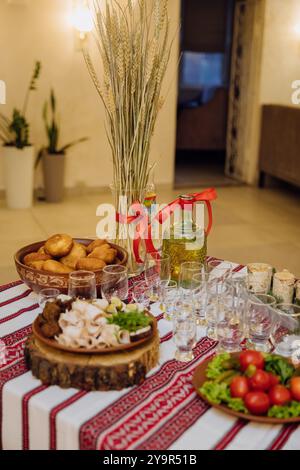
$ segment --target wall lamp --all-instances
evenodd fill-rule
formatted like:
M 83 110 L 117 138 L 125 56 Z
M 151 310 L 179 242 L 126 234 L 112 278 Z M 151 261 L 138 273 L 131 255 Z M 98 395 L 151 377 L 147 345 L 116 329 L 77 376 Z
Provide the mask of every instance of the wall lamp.
M 89 7 L 87 0 L 73 0 L 72 24 L 75 30 L 77 40 L 81 43 L 86 41 L 90 32 L 92 31 L 94 26 L 92 14 Z

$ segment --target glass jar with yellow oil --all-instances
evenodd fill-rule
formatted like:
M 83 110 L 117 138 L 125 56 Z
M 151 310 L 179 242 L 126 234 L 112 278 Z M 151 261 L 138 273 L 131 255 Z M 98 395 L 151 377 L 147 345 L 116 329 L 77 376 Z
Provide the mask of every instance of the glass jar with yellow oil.
M 200 227 L 194 219 L 194 209 L 195 201 L 192 195 L 181 195 L 179 199 L 180 210 L 179 216 L 175 222 L 165 231 L 164 236 L 162 249 L 164 254 L 168 254 L 170 256 L 171 268 L 171 278 L 174 280 L 178 280 L 180 271 L 180 267 L 183 262 L 190 261 L 195 261 L 205 263 L 207 252 L 207 239 L 204 227 Z

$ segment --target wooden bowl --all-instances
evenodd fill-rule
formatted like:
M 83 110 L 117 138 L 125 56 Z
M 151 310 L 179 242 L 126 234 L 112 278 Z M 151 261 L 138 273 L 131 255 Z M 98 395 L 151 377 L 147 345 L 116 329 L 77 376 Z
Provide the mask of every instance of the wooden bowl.
M 72 348 L 61 344 L 54 339 L 46 338 L 43 334 L 40 328 L 39 321 L 39 317 L 37 317 L 33 323 L 32 328 L 33 334 L 38 340 L 54 349 L 77 354 L 102 354 L 113 353 L 123 351 L 127 351 L 138 347 L 146 343 L 154 337 L 157 333 L 157 321 L 155 317 L 149 312 L 146 314 L 151 317 L 152 322 L 151 326 L 151 330 L 147 336 L 136 341 L 128 344 L 121 344 L 114 347 L 106 348 L 91 349 L 81 348 Z
M 213 359 L 211 358 L 205 361 L 196 368 L 194 373 L 192 382 L 195 389 L 197 393 L 202 399 L 213 407 L 222 411 L 230 415 L 250 421 L 262 423 L 271 424 L 300 423 L 300 417 L 291 418 L 285 419 L 273 418 L 266 416 L 262 416 L 247 414 L 233 410 L 228 407 L 224 404 L 215 404 L 209 401 L 199 390 L 207 379 L 206 376 L 206 371 L 208 363 Z M 233 354 L 232 353 L 232 357 L 238 357 L 237 353 Z
M 56 288 L 63 294 L 68 294 L 68 282 L 69 274 L 57 274 L 35 269 L 27 266 L 23 263 L 24 258 L 27 254 L 38 251 L 46 242 L 42 241 L 31 244 L 20 249 L 14 256 L 15 264 L 18 273 L 22 281 L 31 289 L 36 293 L 38 293 L 45 288 Z M 126 266 L 128 258 L 128 254 L 126 250 L 119 246 L 112 243 L 109 244 L 117 251 L 117 264 Z M 94 271 L 96 276 L 97 295 L 100 296 L 101 292 L 102 276 L 102 269 Z M 88 246 L 94 239 L 86 239 L 74 238 L 75 241 L 84 245 Z

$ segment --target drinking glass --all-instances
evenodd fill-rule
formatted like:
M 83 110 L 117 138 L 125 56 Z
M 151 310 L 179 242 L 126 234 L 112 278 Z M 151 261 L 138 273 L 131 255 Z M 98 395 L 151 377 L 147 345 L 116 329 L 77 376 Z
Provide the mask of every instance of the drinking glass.
M 162 305 L 164 313 L 164 318 L 167 320 L 171 321 L 173 318 L 174 312 L 175 312 L 179 294 L 176 281 L 170 280 L 168 284 L 164 287 L 162 297 Z
M 175 359 L 181 362 L 189 362 L 194 358 L 193 349 L 196 343 L 196 334 L 197 330 L 196 321 L 195 315 L 191 314 L 189 310 L 180 310 L 175 313 L 173 319 L 173 339 L 175 344 L 177 348 L 175 355 Z
M 128 271 L 126 267 L 118 265 L 107 265 L 103 270 L 102 282 L 101 287 L 101 292 L 102 298 L 105 298 L 109 303 L 112 297 L 116 297 L 122 300 L 126 300 L 128 296 Z
M 219 342 L 219 350 L 230 352 L 240 351 L 241 347 L 241 343 L 244 337 L 244 319 L 243 315 L 244 311 L 243 305 L 238 303 L 238 300 L 236 296 L 236 291 L 232 283 L 229 282 L 224 284 L 224 292 L 220 293 L 218 297 L 217 332 L 217 338 Z
M 135 301 L 136 302 L 142 305 L 145 309 L 149 309 L 151 301 L 153 295 L 152 288 L 148 285 L 146 281 L 142 281 L 135 283 L 133 286 L 133 297 Z
M 222 281 L 218 278 L 219 279 L 209 280 L 207 283 L 207 301 L 206 312 L 207 336 L 212 339 L 216 340 L 218 339 L 217 332 L 217 326 L 218 322 L 221 318 L 220 315 L 220 311 L 221 307 L 229 309 L 230 307 L 232 310 L 233 294 L 233 287 L 228 283 Z
M 193 297 L 196 319 L 197 325 L 202 326 L 206 326 L 206 311 L 208 300 L 208 285 L 209 275 L 203 272 L 193 276 Z
M 75 271 L 69 274 L 68 291 L 68 295 L 71 297 L 86 299 L 86 300 L 90 299 L 94 299 L 97 297 L 96 284 L 96 280 L 95 273 L 88 271 L 79 270 L 81 271 Z
M 275 353 L 276 353 L 285 357 L 292 357 L 299 352 L 300 346 L 300 306 L 293 304 L 278 304 L 276 307 L 275 324 L 272 336 L 272 341 L 275 347 Z
M 162 254 L 161 252 L 155 252 L 151 253 L 147 253 L 145 261 L 145 278 L 148 284 L 152 286 L 153 285 L 159 285 L 162 281 L 166 283 L 170 281 L 171 277 L 170 259 L 169 255 Z
M 55 301 L 58 296 L 60 295 L 60 291 L 58 289 L 52 288 L 45 288 L 40 291 L 38 297 L 38 302 L 41 309 L 45 309 L 44 308 L 47 302 L 51 302 Z
M 244 337 L 248 337 L 248 330 L 247 323 L 245 319 L 248 294 L 247 291 L 247 274 L 239 272 L 238 273 L 234 273 L 230 281 L 233 287 L 234 291 L 234 310 L 242 315 L 242 320 L 244 328 Z
M 224 262 L 216 260 L 212 260 L 207 263 L 207 272 L 208 272 L 210 276 L 210 280 L 218 279 L 221 282 L 230 279 L 232 276 L 232 264 L 228 262 Z
M 276 300 L 273 296 L 265 294 L 250 294 L 247 301 L 246 314 L 246 320 L 248 327 L 248 333 L 247 348 L 253 349 L 264 352 L 269 352 L 271 348 L 269 340 L 272 332 L 275 318 L 275 312 L 274 308 L 276 304 Z
M 233 272 L 231 277 L 230 280 L 230 281 L 234 287 L 236 295 L 240 297 L 247 288 L 247 281 L 248 277 L 246 273 L 242 272 Z
M 191 295 L 193 290 L 195 287 L 195 283 L 194 276 L 203 272 L 204 272 L 204 268 L 202 263 L 198 262 L 188 262 L 181 263 L 179 277 L 179 287 L 182 295 Z

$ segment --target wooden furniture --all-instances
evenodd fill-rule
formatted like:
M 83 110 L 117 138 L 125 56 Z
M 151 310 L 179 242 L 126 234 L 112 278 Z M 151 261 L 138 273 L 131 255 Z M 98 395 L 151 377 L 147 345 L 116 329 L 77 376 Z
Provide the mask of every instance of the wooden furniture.
M 196 108 L 186 109 L 179 110 L 178 116 L 177 137 L 177 150 L 224 150 L 226 146 L 226 132 L 227 118 L 228 96 L 228 90 L 222 87 L 216 89 L 215 93 L 212 99 L 206 103 Z
M 296 107 L 292 107 L 279 105 L 263 105 L 262 110 L 261 134 L 259 167 L 260 173 L 260 185 L 262 188 L 265 184 L 265 176 L 269 175 L 298 186 L 300 186 L 300 109 Z

